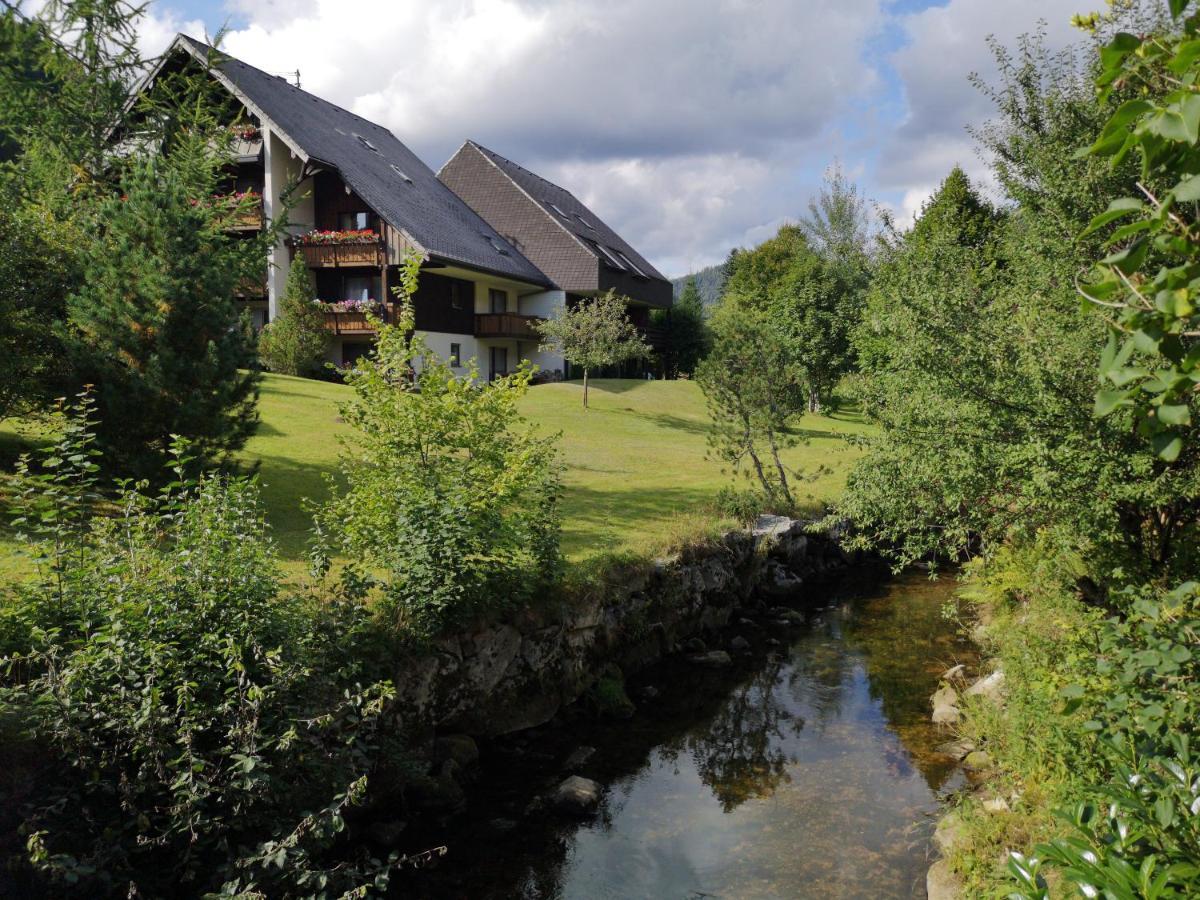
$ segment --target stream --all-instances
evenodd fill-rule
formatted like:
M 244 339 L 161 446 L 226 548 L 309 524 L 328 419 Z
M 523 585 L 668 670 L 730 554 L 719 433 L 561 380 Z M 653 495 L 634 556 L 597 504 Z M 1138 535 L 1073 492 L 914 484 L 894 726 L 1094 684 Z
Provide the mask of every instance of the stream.
M 506 898 L 923 898 L 932 831 L 941 799 L 965 784 L 956 761 L 934 750 L 947 736 L 929 724 L 929 698 L 942 671 L 959 662 L 974 662 L 974 650 L 942 608 L 953 596 L 953 577 L 932 581 L 917 573 L 864 592 L 847 585 L 828 589 L 804 626 L 767 634 L 741 629 L 755 648 L 729 668 L 710 671 L 673 659 L 640 673 L 628 688 L 639 709 L 629 720 L 601 720 L 581 709 L 567 711 L 553 724 L 483 746 L 483 769 L 472 791 L 469 812 L 437 838 L 450 849 L 435 868 L 397 878 L 396 896 Z M 585 744 L 597 750 L 580 772 L 605 787 L 599 812 L 589 820 L 567 820 L 530 802 L 562 780 L 561 760 Z

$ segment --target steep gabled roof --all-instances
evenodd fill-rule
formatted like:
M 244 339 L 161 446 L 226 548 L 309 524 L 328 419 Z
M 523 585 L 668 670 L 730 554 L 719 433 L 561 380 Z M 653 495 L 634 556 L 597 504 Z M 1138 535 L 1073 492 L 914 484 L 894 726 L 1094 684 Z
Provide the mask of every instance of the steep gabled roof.
M 303 90 L 278 77 L 244 63 L 187 36 L 179 35 L 175 44 L 203 61 L 211 52 L 216 75 L 256 115 L 265 120 L 293 150 L 312 163 L 335 169 L 350 188 L 389 224 L 405 234 L 433 257 L 537 285 L 552 286 L 552 281 L 438 179 L 431 169 L 388 130 Z
M 546 212 L 561 227 L 582 243 L 603 262 L 613 263 L 612 251 L 617 251 L 618 268 L 626 268 L 630 262 L 636 269 L 629 274 L 668 281 L 652 264 L 570 192 L 474 141 L 467 140 L 466 144 L 480 152 Z

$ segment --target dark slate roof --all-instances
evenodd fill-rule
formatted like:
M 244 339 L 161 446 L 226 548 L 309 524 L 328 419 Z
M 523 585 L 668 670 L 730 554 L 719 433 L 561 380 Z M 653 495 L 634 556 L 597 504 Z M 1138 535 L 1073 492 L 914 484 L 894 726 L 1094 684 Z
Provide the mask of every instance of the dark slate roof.
M 436 258 L 537 285 L 552 286 L 550 279 L 494 230 L 483 219 L 437 178 L 433 171 L 387 129 L 298 88 L 284 80 L 218 52 L 215 67 L 313 161 L 335 168 L 344 180 L 371 208 L 392 226 L 403 231 Z M 203 55 L 212 49 L 206 44 L 180 34 L 195 52 Z
M 473 141 L 466 141 L 489 159 L 556 221 L 577 238 L 584 242 L 593 253 L 597 244 L 610 250 L 618 250 L 637 266 L 646 276 L 664 281 L 668 280 L 647 260 L 569 191 Z

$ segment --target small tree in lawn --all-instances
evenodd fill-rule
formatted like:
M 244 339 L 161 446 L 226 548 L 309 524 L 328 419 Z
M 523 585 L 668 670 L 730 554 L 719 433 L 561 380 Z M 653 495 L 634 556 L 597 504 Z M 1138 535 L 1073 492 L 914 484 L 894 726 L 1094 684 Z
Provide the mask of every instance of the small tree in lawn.
M 264 327 L 259 338 L 259 358 L 272 371 L 282 374 L 304 376 L 311 375 L 320 367 L 328 341 L 324 312 L 319 304 L 315 303 L 312 281 L 308 269 L 300 260 L 291 266 L 277 318 Z
M 543 338 L 543 349 L 557 351 L 569 362 L 583 369 L 583 405 L 588 408 L 588 378 L 591 370 L 649 356 L 652 352 L 626 313 L 626 300 L 611 290 L 600 296 L 583 300 L 573 307 L 562 307 L 555 316 L 537 326 Z
M 788 474 L 780 456 L 781 450 L 797 443 L 790 426 L 803 414 L 803 372 L 793 359 L 789 342 L 766 312 L 727 298 L 718 309 L 712 320 L 714 343 L 709 355 L 698 365 L 697 378 L 705 394 L 714 425 L 709 442 L 714 453 L 737 471 L 748 463 L 768 502 L 795 507 Z

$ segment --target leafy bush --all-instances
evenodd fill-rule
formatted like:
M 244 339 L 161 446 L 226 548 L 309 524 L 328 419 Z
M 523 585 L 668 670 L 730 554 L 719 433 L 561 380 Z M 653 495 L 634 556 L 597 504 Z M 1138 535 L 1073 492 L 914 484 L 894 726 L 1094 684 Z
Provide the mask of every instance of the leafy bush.
M 486 610 L 528 599 L 560 573 L 558 504 L 561 490 L 554 438 L 540 435 L 518 414 L 517 404 L 527 389 L 533 370 L 526 365 L 508 376 L 483 385 L 473 359 L 462 379 L 412 331 L 411 308 L 405 303 L 394 325 L 377 324 L 380 336 L 374 351 L 346 375 L 356 397 L 342 412 L 357 434 L 340 463 L 348 490 L 342 493 L 331 483 L 334 499 L 317 513 L 318 563 L 327 567 L 334 553 L 346 559 L 345 583 L 377 592 L 381 609 L 399 633 L 423 637 Z M 401 296 L 412 295 L 417 267 L 408 265 Z
M 1049 897 L 1039 872 L 1056 869 L 1087 896 L 1166 898 L 1190 896 L 1200 876 L 1200 757 L 1191 746 L 1200 728 L 1200 586 L 1189 581 L 1159 599 L 1142 590 L 1127 592 L 1129 615 L 1108 620 L 1101 631 L 1095 671 L 1112 681 L 1100 692 L 1075 683 L 1062 690 L 1069 712 L 1081 706 L 1096 714 L 1084 727 L 1096 734 L 1099 765 L 1109 776 L 1094 796 L 1061 815 L 1073 826 L 1071 834 L 1038 846 L 1031 858 L 1015 852 L 1009 865 L 1026 898 Z
M 225 892 L 317 897 L 386 879 L 389 863 L 360 857 L 325 866 L 322 855 L 343 828 L 343 812 L 363 795 L 377 726 L 392 689 L 388 682 L 371 680 L 366 651 L 371 637 L 367 612 L 350 602 L 319 603 L 302 595 L 280 594 L 276 563 L 253 481 L 215 476 L 172 484 L 155 496 L 127 483 L 119 492 L 109 515 L 95 516 L 93 438 L 86 421 L 76 422 L 60 446 L 49 448 L 37 469 L 27 461 L 17 482 L 25 513 L 20 523 L 38 550 L 38 572 L 30 582 L 5 590 L 1 703 L 50 762 L 22 815 L 30 863 L 61 892 L 71 887 L 89 896 Z

